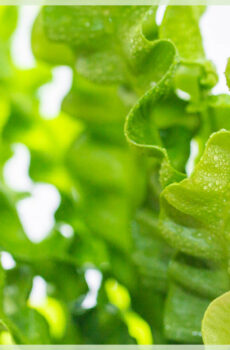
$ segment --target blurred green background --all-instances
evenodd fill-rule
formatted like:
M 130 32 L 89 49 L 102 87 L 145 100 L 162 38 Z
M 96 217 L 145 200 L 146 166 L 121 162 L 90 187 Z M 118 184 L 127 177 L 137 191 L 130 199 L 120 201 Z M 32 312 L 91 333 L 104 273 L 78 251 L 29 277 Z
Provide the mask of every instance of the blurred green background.
M 1 294 L 1 330 L 0 339 L 2 344 L 20 343 L 25 344 L 153 344 L 151 318 L 156 315 L 156 334 L 161 327 L 161 305 L 165 296 L 159 291 L 151 293 L 143 287 L 133 256 L 133 243 L 131 237 L 132 222 L 131 218 L 142 195 L 136 186 L 143 186 L 144 181 L 137 171 L 136 158 L 129 150 L 123 135 L 124 118 L 129 107 L 122 104 L 117 87 L 107 88 L 99 87 L 79 77 L 77 85 L 71 66 L 58 67 L 54 61 L 60 56 L 44 43 L 45 51 L 50 57 L 50 62 L 35 61 L 30 42 L 31 30 L 39 8 L 34 6 L 15 7 L 0 6 L 0 113 L 1 147 L 0 238 L 2 267 L 0 276 Z M 34 28 L 33 50 L 42 43 L 42 36 L 36 41 L 37 32 Z M 157 308 L 149 308 L 149 302 L 153 303 L 156 298 Z M 62 99 L 68 93 L 63 105 Z M 139 302 L 144 298 L 144 304 Z

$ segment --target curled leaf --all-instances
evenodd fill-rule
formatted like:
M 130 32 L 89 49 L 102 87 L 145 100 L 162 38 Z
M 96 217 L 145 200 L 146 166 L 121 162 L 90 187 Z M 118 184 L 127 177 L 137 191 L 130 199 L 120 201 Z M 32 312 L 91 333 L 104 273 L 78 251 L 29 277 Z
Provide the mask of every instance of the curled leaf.
M 117 6 L 46 6 L 42 11 L 44 30 L 49 41 L 60 44 L 65 43 L 75 53 L 76 59 L 76 68 L 79 73 L 92 81 L 106 84 L 123 83 L 132 85 L 137 79 L 141 87 L 151 82 L 151 73 L 156 55 L 154 42 L 146 38 L 152 38 L 156 30 L 155 17 L 156 8 L 148 6 L 125 6 L 121 7 Z
M 183 252 L 193 256 L 219 261 L 225 261 L 229 259 L 229 237 L 228 230 L 229 226 L 228 207 L 229 203 L 230 143 L 230 131 L 221 130 L 210 137 L 207 144 L 203 155 L 190 177 L 179 183 L 172 184 L 165 188 L 161 196 L 161 213 L 160 217 L 161 231 L 164 238 L 174 247 Z
M 190 140 L 197 122 L 196 116 L 187 114 L 184 103 L 179 101 L 176 97 L 170 94 L 170 89 L 172 86 L 172 80 L 177 66 L 178 60 L 175 47 L 170 41 L 161 42 L 162 51 L 161 54 L 164 55 L 167 47 L 169 57 L 171 57 L 171 61 L 168 60 L 164 70 L 165 72 L 161 79 L 149 90 L 144 95 L 131 110 L 127 117 L 125 127 L 125 134 L 127 139 L 131 146 L 135 147 L 139 151 L 157 159 L 161 165 L 161 181 L 164 186 L 172 182 L 181 180 L 186 176 L 181 172 L 186 161 L 186 154 L 181 163 L 177 163 L 177 169 L 172 166 L 173 161 L 178 160 L 178 156 L 181 153 L 177 146 L 183 143 L 187 149 L 187 156 L 189 152 L 189 144 L 188 140 Z M 170 122 L 174 127 L 174 136 L 170 130 Z M 181 126 L 180 131 L 175 128 L 175 124 Z M 190 120 L 191 124 L 184 125 Z M 179 143 L 178 137 L 182 137 Z M 188 116 L 186 123 L 184 119 Z

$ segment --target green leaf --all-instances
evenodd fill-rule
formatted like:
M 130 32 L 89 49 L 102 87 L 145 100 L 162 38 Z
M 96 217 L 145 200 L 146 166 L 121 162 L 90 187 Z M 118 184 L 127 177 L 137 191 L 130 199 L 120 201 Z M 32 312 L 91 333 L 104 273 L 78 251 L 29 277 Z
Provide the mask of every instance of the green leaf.
M 157 219 L 157 214 L 150 210 L 144 209 L 137 213 L 137 228 L 133 234 L 133 236 L 135 247 L 133 255 L 134 262 L 137 266 L 144 288 L 150 288 L 159 291 L 166 291 L 168 286 L 168 267 L 173 251 L 163 240 L 160 235 Z
M 197 115 L 187 113 L 186 108 L 186 103 L 181 101 L 173 95 L 168 94 L 168 87 L 172 78 L 175 67 L 175 63 L 172 64 L 165 76 L 160 82 L 145 94 L 131 110 L 126 120 L 125 129 L 125 134 L 127 139 L 131 146 L 135 147 L 138 151 L 155 158 L 161 164 L 161 180 L 163 187 L 172 182 L 182 180 L 185 176 L 182 172 L 189 155 L 190 141 L 198 123 Z M 186 151 L 181 156 L 180 148 L 182 144 Z M 178 137 L 181 138 L 179 143 Z M 168 95 L 168 100 L 166 97 Z
M 194 62 L 204 59 L 205 57 L 204 51 L 202 43 L 202 39 L 199 27 L 199 20 L 201 13 L 201 7 L 193 6 L 167 6 L 160 28 L 160 38 L 166 38 L 172 40 L 177 48 L 179 52 L 180 57 L 184 60 Z
M 106 191 L 119 192 L 134 193 L 135 184 L 141 181 L 141 174 L 139 174 L 139 170 L 135 161 L 135 156 L 126 148 L 100 141 L 96 140 L 84 133 L 74 144 L 73 147 L 69 150 L 68 159 L 67 159 L 69 168 L 74 176 L 87 187 L 94 186 L 98 188 L 106 188 Z M 132 177 L 135 172 L 136 178 Z M 94 171 L 94 175 L 92 177 L 92 171 Z
M 190 177 L 179 183 L 172 184 L 165 188 L 161 196 L 161 213 L 160 217 L 161 231 L 164 238 L 174 247 L 179 250 L 192 256 L 205 258 L 216 261 L 224 261 L 229 258 L 228 243 L 229 239 L 228 234 L 229 175 L 230 167 L 230 132 L 222 130 L 212 135 L 207 144 L 203 155 Z
M 131 217 L 131 213 L 130 206 L 128 200 L 125 195 L 122 195 L 114 193 L 101 193 L 97 191 L 89 193 L 82 207 L 84 219 L 91 231 L 95 233 L 100 237 L 104 239 L 108 243 L 121 250 L 127 253 L 130 251 L 132 244 L 130 224 Z
M 12 193 L 5 188 L 5 172 L 0 174 L 0 250 L 11 253 L 16 264 L 15 268 L 4 271 L 0 266 L 0 332 L 9 332 L 17 344 L 88 343 L 109 344 L 134 343 L 134 339 L 143 339 L 143 328 L 138 328 L 140 319 L 137 313 L 150 325 L 155 341 L 161 343 L 201 343 L 201 321 L 206 308 L 214 298 L 229 290 L 229 217 L 230 131 L 220 131 L 210 137 L 203 155 L 205 144 L 211 134 L 222 128 L 230 129 L 229 116 L 230 99 L 228 95 L 213 96 L 211 90 L 217 81 L 216 68 L 206 59 L 199 26 L 204 7 L 192 6 L 167 6 L 161 25 L 156 24 L 157 6 L 43 6 L 33 26 L 31 42 L 34 55 L 40 63 L 32 69 L 21 70 L 15 66 L 11 56 L 11 43 L 17 20 L 17 7 L 1 6 L 0 11 L 0 140 L 1 152 L 0 167 L 3 171 L 6 160 L 11 156 L 13 143 L 22 143 L 28 148 L 30 155 L 29 174 L 34 184 L 40 182 L 55 185 L 61 196 L 61 204 L 55 214 L 53 229 L 41 243 L 35 244 L 28 239 L 17 212 L 17 202 L 24 194 Z M 53 120 L 44 120 L 40 113 L 40 87 L 51 81 L 53 65 L 68 65 L 73 71 L 73 84 L 62 103 L 62 111 Z M 125 315 L 111 305 L 105 295 L 104 284 L 109 279 L 114 281 L 113 297 L 122 299 L 122 293 L 116 295 L 116 283 L 126 286 L 134 312 Z M 47 296 L 44 305 L 33 310 L 28 301 L 35 275 L 45 279 Z M 102 279 L 95 306 L 89 309 L 82 302 L 92 294 L 86 282 L 94 267 L 100 272 Z M 193 145 L 196 141 L 199 149 L 193 174 L 187 178 L 185 172 L 193 157 Z M 62 310 L 62 325 L 60 330 L 58 324 L 57 309 Z M 215 315 L 209 323 L 212 334 Z M 229 80 L 229 63 L 225 73 Z M 121 306 L 125 300 L 118 300 Z
M 225 129 L 229 130 L 230 128 L 229 116 L 230 106 L 230 96 L 226 94 L 219 94 L 221 95 L 214 96 L 210 96 L 207 101 L 208 106 L 208 110 L 210 121 L 212 128 L 213 132 L 224 128 Z
M 45 61 L 52 64 L 64 64 L 72 66 L 74 65 L 75 59 L 74 53 L 72 51 L 66 44 L 58 43 L 53 43 L 48 40 L 44 32 L 43 22 L 41 13 L 39 14 L 34 23 L 32 33 L 31 43 L 33 52 L 37 59 Z
M 137 90 L 145 90 L 150 87 L 152 83 L 160 78 L 164 72 L 165 68 L 165 61 L 171 58 L 165 53 L 160 60 L 158 53 L 165 41 L 147 40 L 153 37 L 156 31 L 155 16 L 156 7 L 140 6 L 125 6 L 121 8 L 114 6 L 97 6 L 99 7 L 83 6 L 74 7 L 68 6 L 60 7 L 45 7 L 42 12 L 43 16 L 44 26 L 47 37 L 51 42 L 62 43 L 67 43 L 76 53 L 76 69 L 82 75 L 93 81 L 101 83 L 122 83 L 137 86 Z
M 128 112 L 128 108 L 122 100 L 122 91 L 117 87 L 106 87 L 102 85 L 97 85 L 90 82 L 78 75 L 74 79 L 70 92 L 66 96 L 63 101 L 62 107 L 63 111 L 76 118 L 81 120 L 91 127 L 94 125 L 102 127 L 106 123 L 112 124 L 112 128 L 117 123 L 122 123 L 122 127 L 126 115 Z M 123 131 L 119 129 L 119 134 Z M 111 113 L 107 113 L 109 109 Z
M 160 26 L 159 37 L 164 39 L 166 38 L 171 40 L 175 45 L 179 53 L 180 59 L 180 66 L 175 77 L 175 87 L 186 92 L 190 95 L 192 100 L 198 102 L 201 98 L 203 93 L 202 90 L 207 90 L 216 85 L 218 78 L 213 65 L 205 57 L 199 25 L 200 18 L 205 8 L 201 6 L 168 6 L 166 9 L 163 20 Z
M 171 261 L 169 267 L 169 275 L 173 281 L 177 283 L 187 290 L 204 297 L 214 298 L 229 290 L 230 286 L 230 281 L 226 266 L 221 266 L 211 263 L 208 261 L 196 258 L 181 253 L 177 253 Z
M 203 298 L 191 293 L 180 287 L 171 284 L 168 294 L 165 307 L 164 325 L 165 329 L 165 334 L 168 339 L 181 343 L 194 344 L 199 344 L 202 342 L 201 333 L 201 323 L 203 315 L 210 301 L 210 299 Z
M 229 345 L 230 341 L 230 323 L 229 319 L 230 307 L 230 292 L 227 292 L 216 299 L 212 301 L 205 312 L 204 317 L 202 323 L 202 335 L 204 344 L 209 345 Z

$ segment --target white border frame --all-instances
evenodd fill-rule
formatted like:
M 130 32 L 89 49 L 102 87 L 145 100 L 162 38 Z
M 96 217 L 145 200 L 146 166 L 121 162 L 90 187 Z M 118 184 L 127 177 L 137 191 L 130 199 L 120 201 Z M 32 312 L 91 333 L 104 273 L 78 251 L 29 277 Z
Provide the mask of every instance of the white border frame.
M 55 6 L 64 5 L 82 5 L 86 6 L 95 5 L 112 5 L 110 6 L 116 5 L 120 6 L 127 5 L 222 5 L 227 6 L 225 5 L 230 5 L 230 0 L 0 0 L 0 5 L 51 5 Z

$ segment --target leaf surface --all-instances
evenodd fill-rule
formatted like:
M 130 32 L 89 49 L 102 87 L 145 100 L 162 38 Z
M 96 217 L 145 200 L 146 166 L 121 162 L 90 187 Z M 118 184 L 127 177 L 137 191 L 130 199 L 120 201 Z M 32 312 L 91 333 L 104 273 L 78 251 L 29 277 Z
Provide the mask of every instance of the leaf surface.
M 230 292 L 227 292 L 211 302 L 206 311 L 202 323 L 202 333 L 204 344 L 209 345 L 229 345 L 230 341 L 230 326 L 229 322 L 230 304 Z

